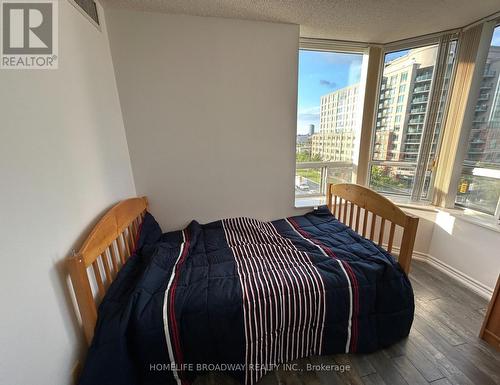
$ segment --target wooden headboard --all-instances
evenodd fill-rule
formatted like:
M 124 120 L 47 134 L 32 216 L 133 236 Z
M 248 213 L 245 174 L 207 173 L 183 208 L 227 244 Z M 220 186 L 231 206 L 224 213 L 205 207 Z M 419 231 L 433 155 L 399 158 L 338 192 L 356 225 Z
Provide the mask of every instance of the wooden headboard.
M 398 261 L 404 271 L 408 274 L 410 267 L 419 218 L 406 213 L 384 196 L 366 187 L 355 184 L 329 184 L 327 190 L 327 205 L 332 213 L 339 220 L 364 237 L 376 242 L 380 246 L 385 248 L 388 252 L 392 254 L 396 226 L 402 227 L 403 233 L 398 257 Z M 386 227 L 390 225 L 387 244 L 383 241 L 387 230 Z M 377 217 L 380 217 L 378 234 L 374 234 L 377 224 Z
M 67 260 L 68 269 L 82 322 L 86 340 L 89 345 L 92 339 L 97 318 L 97 307 L 115 276 L 134 250 L 137 235 L 149 203 L 146 197 L 141 198 L 133 198 L 122 201 L 110 209 L 99 221 L 94 227 L 78 252 Z

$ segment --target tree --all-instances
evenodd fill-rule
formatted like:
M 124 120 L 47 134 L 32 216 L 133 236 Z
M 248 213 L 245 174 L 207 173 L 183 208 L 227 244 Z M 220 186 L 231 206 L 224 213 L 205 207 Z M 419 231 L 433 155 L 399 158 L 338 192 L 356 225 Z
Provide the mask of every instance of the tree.
M 322 160 L 319 154 L 314 154 L 316 155 L 311 156 L 311 154 L 307 152 L 297 152 L 296 155 L 296 161 L 297 163 L 308 162 L 321 162 Z
M 371 175 L 370 182 L 373 187 L 386 187 L 404 188 L 405 185 L 395 178 L 389 175 L 388 169 L 383 167 L 377 166 L 373 166 L 371 171 Z

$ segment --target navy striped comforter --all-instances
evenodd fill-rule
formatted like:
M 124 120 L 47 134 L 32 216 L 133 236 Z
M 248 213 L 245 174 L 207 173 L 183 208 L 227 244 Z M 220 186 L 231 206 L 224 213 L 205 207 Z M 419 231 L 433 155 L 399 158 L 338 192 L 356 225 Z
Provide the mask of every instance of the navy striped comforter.
M 325 207 L 308 214 L 270 222 L 263 222 L 248 218 L 226 219 L 203 225 L 193 221 L 185 230 L 163 234 L 152 216 L 146 215 L 141 231 L 137 250 L 118 274 L 101 305 L 94 338 L 81 379 L 80 385 L 125 385 L 190 384 L 199 373 L 213 370 L 225 372 L 247 385 L 256 383 L 267 371 L 275 369 L 277 365 L 302 357 L 348 352 L 370 352 L 389 345 L 408 335 L 413 320 L 414 304 L 412 289 L 408 279 L 392 256 L 335 219 Z

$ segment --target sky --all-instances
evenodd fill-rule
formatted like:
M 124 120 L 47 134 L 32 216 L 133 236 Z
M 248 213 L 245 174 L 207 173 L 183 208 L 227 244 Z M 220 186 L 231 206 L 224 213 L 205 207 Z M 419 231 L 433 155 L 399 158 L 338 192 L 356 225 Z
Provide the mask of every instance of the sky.
M 495 28 L 493 36 L 491 45 L 498 46 L 500 46 L 500 26 L 499 26 Z
M 299 73 L 298 96 L 298 134 L 307 134 L 309 124 L 314 124 L 317 133 L 319 130 L 319 115 L 320 97 L 324 95 L 344 87 L 354 84 L 360 81 L 362 61 L 363 57 L 362 54 L 353 54 L 313 51 L 299 50 Z
M 388 53 L 385 55 L 384 62 L 386 64 L 402 56 L 406 55 L 409 51 L 410 50 L 400 50 L 402 51 L 397 51 Z

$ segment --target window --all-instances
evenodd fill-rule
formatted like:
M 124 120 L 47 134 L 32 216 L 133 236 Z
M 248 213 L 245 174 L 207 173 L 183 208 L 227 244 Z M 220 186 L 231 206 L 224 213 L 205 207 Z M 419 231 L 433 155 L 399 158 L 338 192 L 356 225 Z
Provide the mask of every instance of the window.
M 497 26 L 494 31 L 480 83 L 479 93 L 473 96 L 477 99 L 471 124 L 467 150 L 463 164 L 461 176 L 457 191 L 456 201 L 457 205 L 469 208 L 500 217 L 500 211 L 500 26 Z
M 395 83 L 399 90 L 396 106 L 384 104 L 379 110 L 393 106 L 398 113 L 394 120 L 395 125 L 391 126 L 378 119 L 374 129 L 369 183 L 370 187 L 382 193 L 405 196 L 415 200 L 429 198 L 432 175 L 431 165 L 439 144 L 442 117 L 446 104 L 447 91 L 453 67 L 456 42 L 446 41 L 441 47 L 437 44 L 386 53 L 382 78 L 382 84 L 387 83 L 387 79 L 400 79 L 399 83 Z M 438 103 L 430 103 L 431 98 Z M 381 102 L 384 95 L 380 92 Z M 437 69 L 437 63 L 443 63 Z
M 298 117 L 297 125 L 295 186 L 296 206 L 312 205 L 322 203 L 327 183 L 352 182 L 353 161 L 357 160 L 357 152 L 361 123 L 364 89 L 362 69 L 366 64 L 366 55 L 362 52 L 349 53 L 300 49 L 299 54 Z

